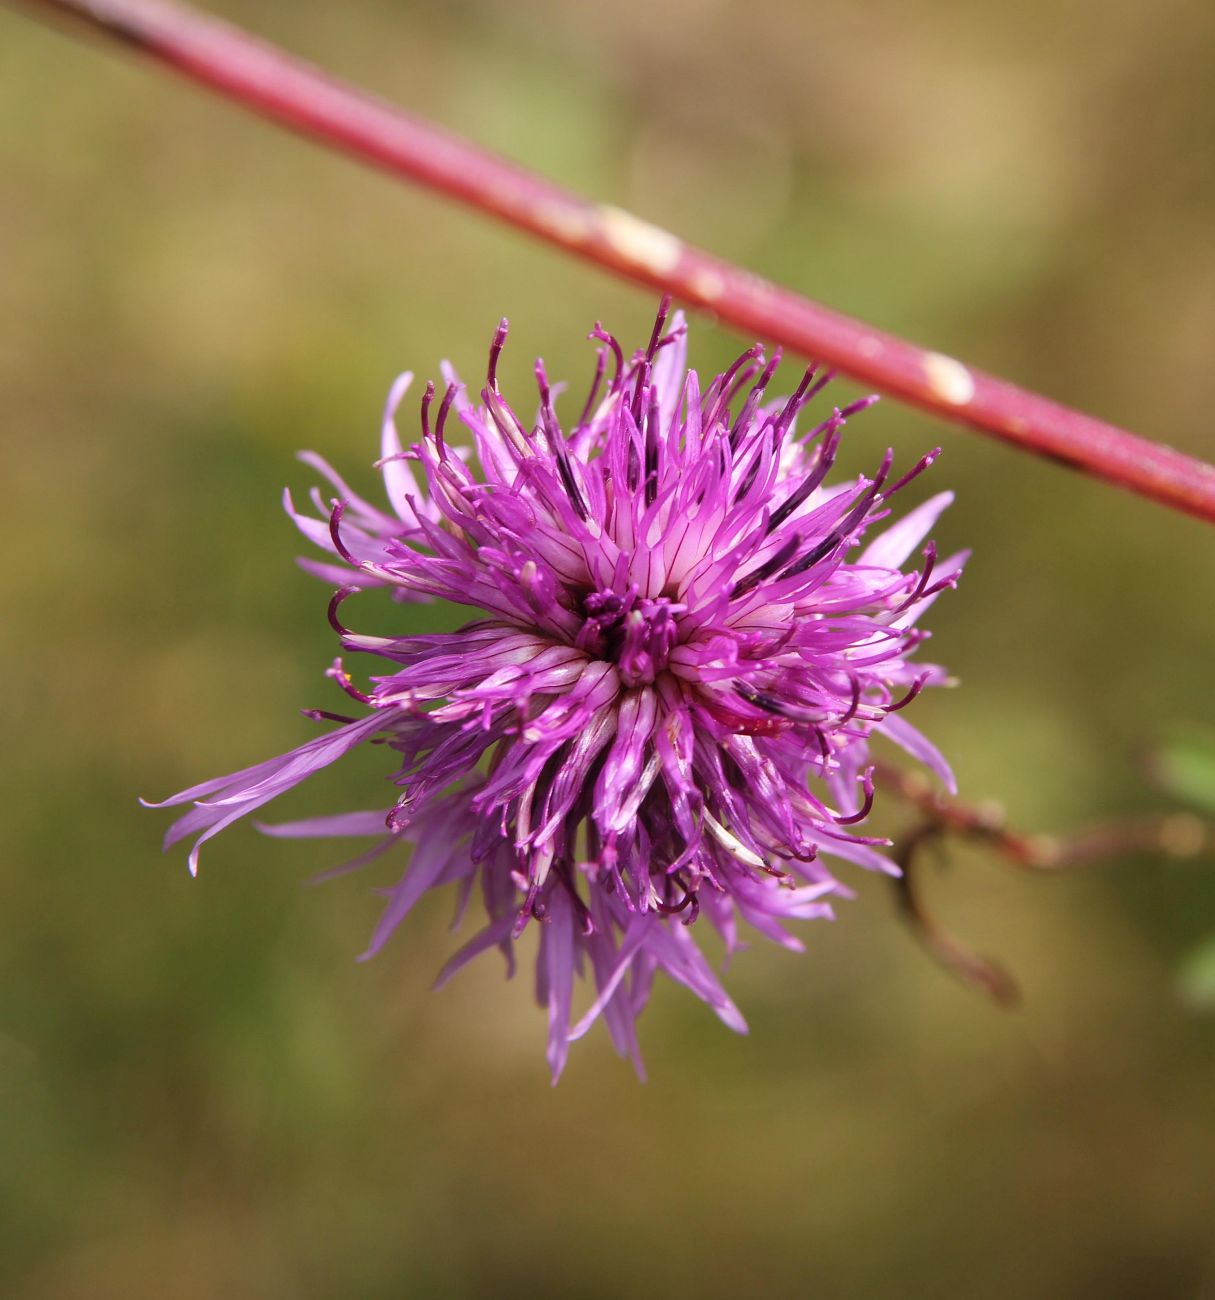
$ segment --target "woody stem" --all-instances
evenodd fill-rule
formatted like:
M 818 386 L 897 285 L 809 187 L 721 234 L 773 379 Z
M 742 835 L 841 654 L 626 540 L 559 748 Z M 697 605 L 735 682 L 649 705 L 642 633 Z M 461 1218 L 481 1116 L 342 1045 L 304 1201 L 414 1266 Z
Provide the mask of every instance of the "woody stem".
M 411 179 L 632 280 L 711 311 L 735 327 L 838 369 L 853 379 L 954 421 L 1210 522 L 1215 522 L 1215 468 L 832 310 L 715 257 L 616 208 L 592 202 L 344 82 L 228 24 L 162 0 L 22 0 L 27 5 L 75 19 L 266 117 L 392 174 Z

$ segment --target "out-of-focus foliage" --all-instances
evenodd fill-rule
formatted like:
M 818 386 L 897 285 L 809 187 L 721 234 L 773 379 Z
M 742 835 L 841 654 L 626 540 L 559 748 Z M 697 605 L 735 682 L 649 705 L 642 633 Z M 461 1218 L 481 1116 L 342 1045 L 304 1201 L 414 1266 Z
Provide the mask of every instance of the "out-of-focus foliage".
M 1163 747 L 1156 761 L 1156 774 L 1163 788 L 1177 799 L 1188 803 L 1204 813 L 1215 815 L 1215 731 L 1195 726 L 1190 726 L 1181 730 Z
M 541 1013 L 487 961 L 433 997 L 426 988 L 451 946 L 444 907 L 427 909 L 375 962 L 357 965 L 394 864 L 310 890 L 299 883 L 336 859 L 331 847 L 268 842 L 246 827 L 213 846 L 197 883 L 157 848 L 164 821 L 134 803 L 281 750 L 311 734 L 300 706 L 335 707 L 325 589 L 292 567 L 298 547 L 276 494 L 312 481 L 290 456 L 311 445 L 371 491 L 380 402 L 398 369 L 435 373 L 440 356 L 475 376 L 499 315 L 513 319 L 505 382 L 526 384 L 534 355 L 582 391 L 596 317 L 630 339 L 649 328 L 654 300 L 510 234 L 322 153 L 114 53 L 86 47 L 5 8 L 0 15 L 0 464 L 8 545 L 0 579 L 0 664 L 7 687 L 0 784 L 0 1293 L 15 1300 L 376 1296 L 742 1296 L 1192 1297 L 1213 1286 L 1215 1022 L 1176 998 L 1177 965 L 1215 925 L 1215 874 L 1207 863 L 1134 860 L 1052 881 L 1005 874 L 968 848 L 929 886 L 941 919 L 1020 976 L 1026 1004 L 1003 1015 L 943 977 L 898 926 L 885 885 L 854 872 L 860 899 L 806 934 L 806 956 L 753 949 L 729 975 L 753 1034 L 738 1041 L 679 990 L 661 992 L 642 1027 L 651 1081 L 641 1088 L 598 1034 L 585 1041 L 556 1092 L 546 1084 Z M 854 4 L 852 0 L 559 5 L 536 0 L 227 0 L 214 8 L 477 139 L 839 306 L 1210 459 L 1215 266 L 1211 7 L 1196 0 Z M 849 465 L 869 468 L 889 443 L 905 465 L 938 440 L 946 451 L 920 495 L 950 483 L 960 498 L 938 530 L 941 549 L 976 548 L 960 591 L 934 609 L 932 650 L 965 684 L 912 707 L 957 765 L 967 798 L 999 797 L 1018 827 L 1048 830 L 1168 806 L 1135 765 L 1144 744 L 1179 723 L 1213 724 L 1215 531 L 887 403 L 850 426 Z M 283 810 L 365 807 L 381 771 L 371 753 Z M 699 322 L 697 365 L 711 373 L 739 350 L 739 338 Z M 451 610 L 395 611 L 402 627 L 451 626 Z
M 1187 955 L 1181 967 L 1180 985 L 1184 998 L 1196 1007 L 1206 1009 L 1215 1008 L 1215 938 L 1210 938 Z
M 1168 792 L 1208 815 L 1215 815 L 1215 731 L 1192 725 L 1181 730 L 1161 750 L 1156 761 L 1156 775 Z M 1186 953 L 1179 970 L 1179 985 L 1183 999 L 1195 1008 L 1215 1009 L 1215 934 Z

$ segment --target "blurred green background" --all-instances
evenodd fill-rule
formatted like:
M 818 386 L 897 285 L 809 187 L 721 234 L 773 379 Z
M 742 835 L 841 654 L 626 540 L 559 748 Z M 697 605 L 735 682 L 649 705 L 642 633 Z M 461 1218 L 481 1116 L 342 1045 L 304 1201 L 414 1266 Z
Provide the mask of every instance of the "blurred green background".
M 674 1296 L 1215 1297 L 1215 1023 L 1177 995 L 1178 965 L 1215 925 L 1212 864 L 1130 860 L 1055 881 L 1023 878 L 964 848 L 926 882 L 945 921 L 1021 976 L 1025 1006 L 1001 1014 L 938 972 L 899 925 L 886 887 L 866 878 L 836 925 L 807 928 L 805 957 L 757 947 L 736 959 L 730 984 L 753 1029 L 737 1040 L 681 990 L 661 989 L 641 1028 L 651 1080 L 640 1086 L 597 1030 L 552 1091 L 543 1058 L 543 1014 L 486 959 L 437 996 L 427 986 L 451 947 L 446 900 L 422 910 L 375 963 L 354 964 L 379 910 L 371 876 L 300 888 L 340 847 L 266 842 L 245 826 L 211 845 L 197 883 L 158 844 L 167 819 L 135 803 L 293 746 L 312 733 L 299 707 L 333 705 L 324 589 L 293 567 L 300 546 L 277 501 L 312 481 L 292 453 L 313 447 L 372 491 L 381 400 L 398 369 L 435 373 L 441 356 L 476 375 L 499 315 L 514 324 L 506 378 L 522 384 L 537 353 L 581 392 L 592 354 L 582 335 L 600 317 L 630 343 L 649 331 L 654 298 L 280 133 L 113 51 L 91 48 L 8 9 L 0 12 L 0 448 L 7 544 L 0 651 L 7 689 L 0 847 L 0 1294 L 16 1299 L 180 1297 Z M 211 7 L 471 137 L 841 308 L 1197 454 L 1215 457 L 1214 9 L 1204 0 L 949 3 L 547 3 L 232 0 Z M 1178 721 L 1212 722 L 1215 531 L 888 403 L 852 426 L 849 465 L 945 446 L 931 484 L 959 491 L 937 539 L 976 550 L 962 587 L 933 611 L 934 651 L 965 683 L 915 705 L 918 720 L 954 758 L 966 797 L 1001 799 L 1018 825 L 1041 831 L 1168 805 L 1143 776 L 1142 749 Z M 378 765 L 365 754 L 307 788 L 285 812 L 365 806 Z M 693 361 L 712 372 L 748 341 L 696 320 Z

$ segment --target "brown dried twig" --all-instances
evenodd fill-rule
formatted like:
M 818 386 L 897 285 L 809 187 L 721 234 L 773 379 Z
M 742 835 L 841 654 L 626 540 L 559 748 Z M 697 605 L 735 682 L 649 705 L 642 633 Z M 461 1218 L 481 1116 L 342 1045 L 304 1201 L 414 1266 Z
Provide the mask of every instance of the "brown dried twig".
M 987 994 L 1000 1005 L 1011 1006 L 1019 1000 L 1018 983 L 1000 964 L 971 950 L 940 925 L 925 906 L 920 887 L 920 871 L 925 847 L 943 842 L 952 834 L 986 845 L 1014 868 L 1041 873 L 1056 873 L 1140 854 L 1182 859 L 1215 856 L 1215 828 L 1192 814 L 1177 812 L 1161 816 L 1118 819 L 1059 835 L 1026 835 L 1008 827 L 1001 809 L 994 805 L 971 806 L 942 795 L 921 776 L 887 765 L 878 765 L 875 779 L 917 809 L 922 819 L 896 842 L 893 857 L 903 872 L 894 882 L 901 911 L 918 939 L 940 964 L 967 984 Z

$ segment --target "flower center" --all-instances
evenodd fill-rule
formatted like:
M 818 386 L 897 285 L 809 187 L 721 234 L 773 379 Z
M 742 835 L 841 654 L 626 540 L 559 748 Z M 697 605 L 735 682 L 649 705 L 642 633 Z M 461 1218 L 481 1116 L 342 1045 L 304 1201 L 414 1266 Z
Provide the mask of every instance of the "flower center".
M 625 685 L 634 686 L 651 683 L 666 664 L 670 651 L 677 641 L 678 628 L 675 616 L 686 608 L 663 597 L 639 597 L 634 586 L 625 595 L 612 591 L 593 591 L 582 600 L 585 620 L 576 640 L 576 645 L 599 658 L 615 664 Z

